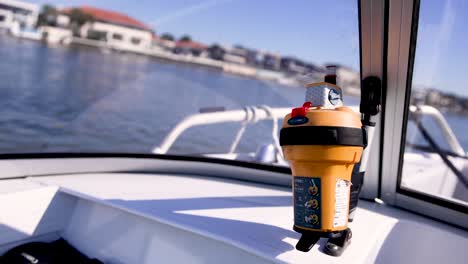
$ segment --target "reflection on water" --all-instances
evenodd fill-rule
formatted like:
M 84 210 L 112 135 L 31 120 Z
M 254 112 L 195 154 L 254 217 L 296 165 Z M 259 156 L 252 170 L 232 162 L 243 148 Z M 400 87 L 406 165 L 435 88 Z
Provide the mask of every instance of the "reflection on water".
M 170 128 L 187 115 L 198 112 L 200 107 L 223 106 L 229 109 L 236 109 L 248 105 L 266 104 L 272 106 L 284 107 L 300 104 L 303 99 L 303 89 L 286 87 L 269 83 L 226 75 L 210 69 L 165 63 L 146 57 L 128 54 L 105 54 L 96 49 L 78 48 L 48 47 L 40 43 L 0 36 L 0 99 L 0 119 L 2 123 L 0 130 L 0 152 L 84 152 L 88 151 L 121 152 L 149 152 L 155 145 L 159 144 Z M 178 153 L 226 152 L 239 124 L 227 124 L 209 129 L 198 128 L 188 132 L 172 150 Z M 264 141 L 269 142 L 270 122 L 260 122 L 245 133 L 245 139 L 239 146 L 239 151 L 251 151 Z
M 305 91 L 299 87 L 288 87 L 266 82 L 232 76 L 210 69 L 179 64 L 167 63 L 146 57 L 129 54 L 104 53 L 94 48 L 77 48 L 49 47 L 38 42 L 15 39 L 4 35 L 0 35 L 0 120 L 0 152 L 7 153 L 34 152 L 136 152 L 147 153 L 160 142 L 172 127 L 186 116 L 197 112 L 202 107 L 223 106 L 229 109 L 238 109 L 244 106 L 264 104 L 275 107 L 289 107 L 302 104 Z M 223 124 L 216 126 L 194 128 L 182 136 L 172 149 L 172 153 L 226 152 L 240 124 Z M 247 130 L 243 140 L 238 147 L 238 151 L 255 151 L 259 145 L 271 142 L 270 134 L 271 122 L 266 121 L 257 123 Z M 358 98 L 345 98 L 346 104 L 358 104 Z

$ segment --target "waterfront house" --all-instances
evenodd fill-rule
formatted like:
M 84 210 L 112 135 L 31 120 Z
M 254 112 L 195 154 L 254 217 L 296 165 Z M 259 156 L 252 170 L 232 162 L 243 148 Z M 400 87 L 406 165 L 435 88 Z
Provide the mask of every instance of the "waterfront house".
M 168 52 L 172 52 L 172 50 L 176 47 L 176 43 L 175 41 L 162 38 L 158 37 L 157 35 L 153 35 L 152 44 L 153 49 L 157 49 Z
M 345 93 L 355 95 L 357 96 L 360 95 L 360 83 L 361 81 L 359 72 L 351 68 L 344 66 L 340 65 L 336 65 L 337 67 L 337 84 L 344 89 Z
M 246 57 L 241 54 L 240 54 L 233 52 L 232 53 L 232 49 L 226 49 L 226 52 L 223 57 L 223 61 L 238 64 L 246 64 L 247 62 L 247 61 Z
M 226 51 L 232 55 L 243 57 L 245 60 L 245 64 L 247 64 L 253 66 L 257 66 L 260 64 L 257 57 L 258 57 L 258 51 L 253 49 L 247 48 L 241 45 L 235 45 Z
M 46 42 L 50 44 L 62 44 L 67 45 L 72 41 L 73 33 L 71 27 L 71 20 L 69 16 L 58 11 L 52 6 L 43 7 L 43 8 L 39 17 L 38 24 L 41 34 L 41 39 Z
M 223 61 L 239 64 L 247 64 L 247 57 L 248 53 L 247 50 L 238 46 L 224 46 L 225 53 L 223 57 Z
M 240 64 L 245 64 L 256 67 L 263 64 L 262 59 L 263 61 L 263 57 L 262 55 L 260 59 L 259 57 L 259 51 L 252 49 L 239 45 L 236 45 L 232 46 L 225 46 L 226 53 L 223 60 Z
M 173 50 L 174 54 L 188 55 L 199 56 L 206 52 L 208 47 L 205 45 L 201 43 L 192 41 L 177 41 Z
M 305 63 L 305 62 L 299 59 L 291 57 L 283 57 L 282 59 L 281 57 L 280 67 L 282 71 L 289 73 L 296 74 L 300 74 L 302 75 L 317 71 L 317 70 L 313 65 Z
M 263 68 L 276 71 L 280 70 L 280 66 L 281 58 L 279 55 L 268 53 L 263 53 L 262 56 L 262 64 Z
M 326 70 L 323 68 L 318 66 L 311 63 L 305 63 L 304 65 L 305 69 L 306 67 L 309 73 L 325 74 Z
M 72 31 L 69 29 L 64 27 L 52 26 L 41 26 L 41 35 L 42 33 L 41 39 L 46 42 L 50 44 L 62 44 L 66 45 L 70 43 L 72 39 Z
M 13 33 L 25 29 L 32 29 L 36 24 L 39 12 L 39 7 L 38 5 L 22 1 L 14 0 L 0 0 L 0 29 L 12 32 Z
M 110 47 L 120 50 L 142 50 L 151 48 L 154 33 L 148 26 L 141 22 L 124 14 L 112 11 L 86 6 L 75 8 L 83 13 L 92 17 L 92 20 L 88 21 L 81 26 L 79 32 L 80 36 L 85 38 L 92 39 L 104 42 Z M 70 13 L 73 9 L 67 9 L 63 11 L 64 14 Z

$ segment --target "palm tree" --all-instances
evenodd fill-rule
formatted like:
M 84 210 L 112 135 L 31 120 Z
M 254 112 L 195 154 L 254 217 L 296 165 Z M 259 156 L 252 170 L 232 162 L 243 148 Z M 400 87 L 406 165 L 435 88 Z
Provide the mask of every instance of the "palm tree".
M 173 35 L 169 33 L 163 33 L 160 38 L 163 39 L 171 41 L 175 41 L 173 40 L 175 39 Z
M 69 14 L 71 23 L 75 23 L 80 26 L 81 26 L 87 22 L 91 22 L 94 21 L 94 17 L 91 15 L 84 12 L 80 9 L 76 8 L 72 8 Z
M 36 25 L 37 27 L 42 26 L 48 26 L 46 25 L 54 26 L 55 24 L 55 18 L 58 12 L 57 11 L 55 7 L 50 5 L 44 5 L 41 10 L 40 15 L 39 13 L 38 19 Z
M 217 44 L 212 44 L 208 49 L 208 51 L 210 58 L 217 60 L 223 60 L 223 58 L 226 52 L 221 46 Z
M 179 40 L 179 41 L 184 42 L 188 42 L 192 41 L 191 37 L 188 35 L 186 34 L 182 36 Z
M 80 34 L 80 30 L 81 26 L 88 22 L 91 22 L 95 20 L 93 16 L 84 12 L 80 9 L 76 8 L 74 8 L 69 12 L 70 22 L 70 27 L 72 30 L 74 36 L 79 36 Z

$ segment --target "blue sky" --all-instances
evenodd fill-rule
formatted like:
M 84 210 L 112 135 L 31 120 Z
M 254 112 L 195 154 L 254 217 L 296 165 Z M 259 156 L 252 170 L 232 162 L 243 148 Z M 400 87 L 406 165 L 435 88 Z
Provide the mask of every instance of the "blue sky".
M 170 32 L 177 36 L 187 33 L 195 40 L 207 43 L 239 44 L 272 52 L 276 52 L 287 55 L 293 55 L 315 63 L 339 62 L 355 69 L 359 69 L 359 44 L 357 14 L 357 2 L 352 0 L 314 1 L 307 0 L 286 2 L 281 0 L 180 0 L 171 1 L 161 0 L 115 1 L 117 0 L 40 0 L 35 3 L 49 3 L 59 6 L 91 5 L 96 7 L 105 8 L 125 13 L 155 27 L 156 33 Z
M 141 0 L 135 1 L 121 0 L 38 0 L 33 2 L 42 4 L 47 3 L 62 7 L 89 5 L 125 13 L 154 27 L 157 33 L 171 32 L 178 37 L 184 34 L 190 34 L 194 40 L 206 43 L 241 44 L 250 47 L 297 57 L 318 64 L 324 64 L 330 62 L 339 63 L 359 70 L 359 44 L 357 0 L 293 0 L 289 1 L 277 0 Z M 468 35 L 465 28 L 468 23 L 468 4 L 463 0 L 446 1 L 442 0 L 426 0 L 421 2 L 421 9 L 416 58 L 413 81 L 419 87 L 435 87 L 441 90 L 468 96 L 468 52 Z M 465 81 L 467 86 L 460 85 Z
M 467 97 L 468 95 L 468 27 L 468 1 L 460 0 L 447 1 L 441 0 L 421 1 L 420 17 L 413 79 L 414 83 L 428 87 L 435 87 L 440 90 L 452 92 Z

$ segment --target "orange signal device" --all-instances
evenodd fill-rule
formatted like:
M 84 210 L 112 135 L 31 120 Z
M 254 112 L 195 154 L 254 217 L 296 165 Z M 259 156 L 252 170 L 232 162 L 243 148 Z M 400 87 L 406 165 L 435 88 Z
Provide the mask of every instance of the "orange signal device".
M 284 119 L 283 126 L 280 133 L 280 141 L 285 159 L 290 162 L 293 177 L 294 215 L 294 230 L 303 234 L 296 247 L 300 251 L 309 251 L 320 237 L 336 238 L 341 236 L 345 239 L 352 234 L 347 227 L 348 221 L 351 179 L 354 165 L 360 161 L 366 139 L 366 134 L 361 122 L 360 116 L 350 108 L 342 106 L 342 97 L 341 88 L 332 83 L 323 82 L 307 85 L 306 103 L 301 107 L 293 109 Z

